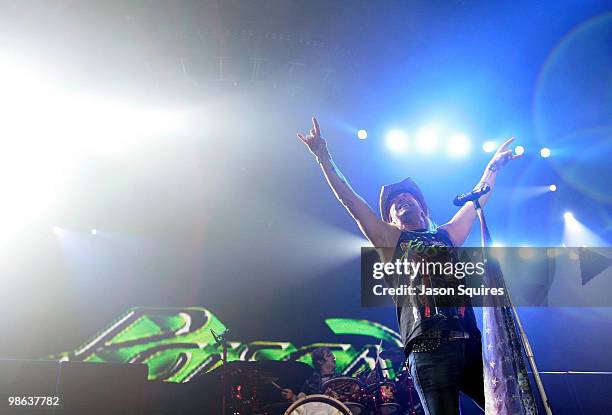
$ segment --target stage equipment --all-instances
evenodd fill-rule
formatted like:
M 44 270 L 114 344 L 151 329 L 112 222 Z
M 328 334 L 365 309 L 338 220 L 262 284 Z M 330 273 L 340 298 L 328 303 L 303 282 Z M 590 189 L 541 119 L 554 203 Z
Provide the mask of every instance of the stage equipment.
M 547 415 L 552 415 L 552 411 L 537 368 L 532 350 L 516 309 L 511 300 L 507 288 L 502 301 L 483 308 L 483 326 L 485 331 L 484 338 L 483 355 L 485 390 L 485 411 L 500 414 L 526 414 L 537 413 L 537 409 L 523 360 L 522 351 L 526 355 L 532 370 L 534 379 Z M 486 263 L 485 272 L 485 281 L 490 286 L 505 287 L 499 263 L 493 258 L 486 258 L 486 248 L 492 245 L 482 206 L 476 197 L 474 204 L 481 226 L 481 240 L 483 259 Z M 498 355 L 495 354 L 498 347 L 502 347 Z M 503 359 L 499 354 L 504 354 Z
M 370 412 L 377 415 L 395 415 L 403 413 L 412 415 L 416 413 L 412 393 L 413 384 L 406 367 L 406 361 L 403 349 L 399 348 L 393 348 L 381 351 L 379 345 L 374 369 L 365 377 L 365 399 L 366 405 Z M 404 372 L 404 376 L 399 376 L 393 381 L 386 376 L 390 368 L 382 368 L 380 362 L 385 359 L 391 360 L 395 367 L 393 368 L 396 373 Z M 406 411 L 402 412 L 402 407 Z
M 322 386 L 325 395 L 329 396 L 343 403 L 355 415 L 366 415 L 366 405 L 367 399 L 362 382 L 356 378 L 350 377 L 336 377 L 325 382 Z
M 488 193 L 492 189 L 487 183 L 479 188 L 472 191 L 468 193 L 457 195 L 453 201 L 454 206 L 461 206 L 465 205 L 468 201 L 474 201 L 478 199 L 482 196 Z
M 280 390 L 288 387 L 295 390 L 296 386 L 288 378 L 288 374 L 303 380 L 309 376 L 311 369 L 304 363 L 293 361 L 283 362 L 285 361 L 264 360 L 260 361 L 233 361 L 227 362 L 214 370 L 193 380 L 194 383 L 203 384 L 215 384 L 220 385 L 221 408 L 217 407 L 216 411 L 223 410 L 223 402 L 225 398 L 225 411 L 220 414 L 244 415 L 261 414 L 278 413 L 274 408 L 278 407 L 276 397 L 280 398 Z M 289 386 L 282 386 L 284 382 L 289 382 Z
M 339 377 L 326 381 L 323 385 L 324 394 L 342 402 L 355 415 L 397 415 L 401 414 L 412 415 L 422 414 L 421 407 L 414 395 L 414 384 L 407 368 L 406 360 L 403 356 L 403 349 L 401 360 L 395 348 L 381 353 L 379 357 L 385 359 L 382 355 L 391 356 L 398 362 L 393 369 L 398 375 L 395 380 L 389 379 L 384 373 L 392 369 L 380 367 L 380 359 L 377 358 L 375 366 L 373 370 L 360 373 L 357 378 L 351 377 Z
M 367 406 L 374 409 L 374 413 L 382 415 L 393 415 L 400 414 L 401 408 L 398 400 L 399 398 L 396 387 L 396 383 L 389 380 L 384 380 L 367 385 L 366 390 L 367 401 L 368 405 Z
M 293 403 L 287 410 L 284 415 L 353 415 L 350 409 L 341 402 L 335 399 L 325 395 L 320 395 L 311 395 L 303 398 Z
M 225 372 L 225 367 L 227 363 L 227 355 L 228 345 L 227 336 L 229 333 L 229 328 L 219 335 L 213 329 L 209 329 L 215 341 L 215 346 L 222 346 L 222 365 L 221 375 L 222 397 L 222 414 L 225 415 L 228 413 L 227 390 L 227 386 Z

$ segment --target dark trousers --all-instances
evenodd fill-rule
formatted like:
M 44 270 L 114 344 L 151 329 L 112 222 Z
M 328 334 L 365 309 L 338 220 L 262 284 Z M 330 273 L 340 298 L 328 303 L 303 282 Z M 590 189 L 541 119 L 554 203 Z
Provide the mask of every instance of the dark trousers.
M 410 372 L 423 407 L 427 415 L 460 415 L 459 402 L 459 395 L 460 391 L 467 395 L 480 407 L 484 409 L 484 396 L 482 350 L 480 339 L 457 340 L 450 341 L 439 346 L 435 351 L 427 352 L 409 353 L 409 364 Z

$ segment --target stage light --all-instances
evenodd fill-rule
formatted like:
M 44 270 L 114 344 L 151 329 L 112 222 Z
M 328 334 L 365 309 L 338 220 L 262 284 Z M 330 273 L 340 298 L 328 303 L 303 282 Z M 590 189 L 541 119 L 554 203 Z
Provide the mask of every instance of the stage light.
M 533 249 L 529 247 L 521 246 L 518 251 L 518 255 L 523 259 L 533 259 L 535 255 L 535 253 Z
M 78 92 L 46 77 L 45 69 L 35 63 L 17 62 L 0 51 L 0 89 L 3 95 L 0 101 L 0 112 L 3 116 L 0 134 L 2 149 L 0 153 L 0 178 L 12 178 L 2 187 L 4 199 L 11 202 L 0 204 L 0 226 L 3 230 L 0 243 L 22 234 L 33 223 L 38 223 L 40 215 L 53 210 L 61 200 L 56 197 L 71 177 L 78 177 L 78 169 L 81 164 L 89 161 L 91 156 L 111 156 L 116 152 L 135 148 L 143 140 L 151 138 L 174 137 L 189 130 L 191 111 L 181 108 L 152 105 L 145 100 L 133 101 L 127 96 L 114 97 L 106 93 L 100 95 Z M 55 234 L 65 234 L 66 230 L 52 228 Z M 135 151 L 129 156 L 149 154 L 147 152 Z M 83 229 L 86 235 L 92 229 Z
M 557 249 L 553 248 L 548 248 L 546 251 L 547 257 L 549 258 L 553 258 L 557 256 Z
M 607 246 L 607 242 L 581 222 L 574 216 L 572 212 L 566 211 L 563 216 L 564 220 L 563 241 L 564 245 L 570 247 L 585 246 L 598 247 Z
M 482 147 L 484 152 L 489 153 L 494 152 L 497 146 L 497 145 L 495 142 L 491 141 L 486 141 L 483 145 Z
M 406 134 L 401 131 L 397 130 L 392 130 L 387 134 L 386 139 L 386 143 L 388 148 L 392 151 L 397 153 L 401 153 L 406 151 L 408 144 L 408 140 Z
M 368 136 L 367 131 L 363 129 L 359 129 L 357 133 L 357 137 L 361 140 L 363 140 L 367 138 Z
M 555 192 L 557 190 L 557 186 L 555 184 L 551 184 L 549 187 L 549 189 L 551 192 Z
M 550 157 L 551 153 L 551 150 L 549 148 L 545 147 L 540 150 L 540 154 L 542 158 L 546 158 Z
M 491 256 L 495 258 L 499 261 L 503 261 L 504 260 L 506 256 L 506 252 L 505 243 L 499 241 L 496 241 L 492 242 L 488 251 Z
M 516 146 L 514 149 L 515 156 L 516 155 L 522 155 L 525 151 L 525 150 L 523 146 Z
M 466 155 L 470 149 L 470 142 L 467 136 L 463 134 L 456 134 L 450 138 L 448 146 L 448 151 L 450 155 L 458 157 Z
M 417 139 L 418 149 L 425 153 L 430 153 L 434 151 L 437 147 L 438 143 L 438 135 L 436 130 L 432 127 L 424 127 L 418 132 Z

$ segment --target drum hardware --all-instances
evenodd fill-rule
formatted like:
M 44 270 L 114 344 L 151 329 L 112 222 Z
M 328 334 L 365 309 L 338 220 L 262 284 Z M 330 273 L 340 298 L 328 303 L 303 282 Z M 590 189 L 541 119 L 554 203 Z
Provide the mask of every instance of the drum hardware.
M 364 394 L 364 388 L 362 382 L 353 377 L 335 377 L 323 383 L 322 387 L 324 394 L 333 398 L 341 402 L 348 407 L 353 415 L 366 415 L 366 397 Z
M 396 380 L 396 384 L 398 385 L 398 392 L 402 395 L 406 396 L 407 394 L 408 400 L 407 405 L 410 407 L 409 412 L 406 412 L 406 415 L 417 415 L 417 406 L 414 401 L 414 384 L 412 378 L 410 374 L 407 360 L 402 365 L 401 369 Z M 402 394 L 402 388 L 405 388 L 405 394 Z
M 317 394 L 315 395 L 310 395 L 296 401 L 288 408 L 284 415 L 354 415 L 348 407 L 337 399 L 324 395 Z
M 228 345 L 227 336 L 229 333 L 229 329 L 227 329 L 223 332 L 221 334 L 217 334 L 213 329 L 209 329 L 212 335 L 215 342 L 215 346 L 222 345 L 222 370 L 221 374 L 222 396 L 222 414 L 226 415 L 228 407 L 227 404 L 227 385 L 226 380 L 225 367 L 227 363 L 227 355 Z
M 226 387 L 222 391 L 220 388 L 217 401 L 220 407 L 214 413 L 225 415 L 274 415 L 283 414 L 289 405 L 289 401 L 279 402 L 270 397 L 276 392 L 286 388 L 283 383 L 288 381 L 296 382 L 290 379 L 305 379 L 311 372 L 311 367 L 304 363 L 295 361 L 262 360 L 250 361 L 233 360 L 226 363 L 203 375 L 202 378 L 208 377 L 210 382 L 219 385 L 225 383 Z M 223 395 L 225 395 L 227 412 L 224 414 L 220 411 Z M 280 393 L 276 394 L 280 400 Z M 294 383 L 290 387 L 295 388 Z
M 390 356 L 388 350 L 379 352 L 373 369 L 360 372 L 356 377 L 342 376 L 330 379 L 322 385 L 323 396 L 329 400 L 299 400 L 292 403 L 287 401 L 274 403 L 269 397 L 271 390 L 281 391 L 285 388 L 279 377 L 288 372 L 299 373 L 305 378 L 310 369 L 306 364 L 290 361 L 284 362 L 272 361 L 239 361 L 225 362 L 209 375 L 216 378 L 218 382 L 228 386 L 223 389 L 226 412 L 222 415 L 270 415 L 279 414 L 304 415 L 312 414 L 351 415 L 418 415 L 422 414 L 418 400 L 414 395 L 415 389 L 404 358 L 400 364 L 385 368 L 383 360 Z M 396 374 L 395 380 L 389 378 L 391 368 Z M 398 357 L 397 350 L 391 349 L 395 355 L 391 363 Z M 294 405 L 300 401 L 302 406 Z M 268 390 L 263 387 L 270 384 Z M 293 408 L 288 413 L 288 407 Z
M 269 384 L 279 379 L 268 373 L 253 369 L 249 370 L 238 368 L 232 369 L 228 364 L 227 356 L 228 348 L 228 342 L 227 337 L 229 333 L 227 329 L 222 333 L 218 334 L 214 330 L 209 329 L 215 341 L 215 346 L 222 345 L 222 363 L 220 367 L 220 378 L 222 390 L 222 399 L 221 410 L 222 415 L 226 415 L 230 414 L 234 415 L 253 414 L 259 412 L 260 407 L 260 403 L 257 396 L 258 387 L 263 384 Z

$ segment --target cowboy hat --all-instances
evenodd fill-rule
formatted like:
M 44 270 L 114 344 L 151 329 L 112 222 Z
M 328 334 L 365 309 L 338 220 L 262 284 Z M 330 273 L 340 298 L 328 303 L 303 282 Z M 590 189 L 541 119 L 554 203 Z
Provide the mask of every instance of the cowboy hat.
M 399 182 L 383 186 L 380 193 L 380 203 L 379 201 L 381 216 L 385 222 L 390 222 L 389 214 L 390 202 L 397 194 L 404 193 L 411 193 L 419 203 L 425 214 L 429 217 L 429 212 L 422 193 L 417 184 L 409 177 Z

